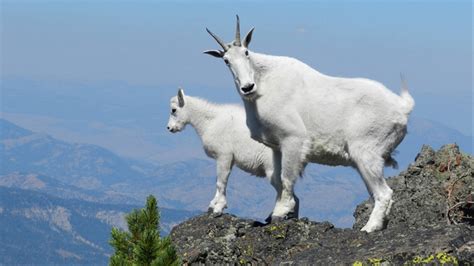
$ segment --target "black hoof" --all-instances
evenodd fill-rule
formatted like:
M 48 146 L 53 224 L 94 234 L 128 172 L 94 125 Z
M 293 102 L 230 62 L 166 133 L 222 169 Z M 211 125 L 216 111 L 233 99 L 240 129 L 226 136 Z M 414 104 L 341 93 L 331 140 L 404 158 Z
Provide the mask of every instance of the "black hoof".
M 262 223 L 258 221 L 253 221 L 255 222 L 252 222 L 251 226 L 254 227 L 262 227 L 267 225 L 270 223 Z
M 292 212 L 288 213 L 285 217 L 285 220 L 292 219 L 298 219 L 298 213 L 296 212 Z
M 215 218 L 222 216 L 223 213 L 222 212 L 218 213 L 215 213 L 213 208 L 211 207 L 209 207 L 207 212 L 210 217 Z
M 299 217 L 298 212 L 291 212 L 286 215 L 287 219 L 298 219 Z
M 209 215 L 213 218 L 217 218 L 222 216 L 224 214 L 221 212 L 219 213 L 212 213 Z
M 265 220 L 266 223 L 271 223 L 272 221 L 272 212 Z
M 269 223 L 276 223 L 287 220 L 294 219 L 298 219 L 298 215 L 294 212 L 291 212 L 286 215 L 282 217 L 278 216 L 272 216 L 266 219 L 268 220 L 265 220 Z
M 282 221 L 285 220 L 285 217 L 273 216 L 271 216 L 271 218 L 269 222 L 270 223 L 277 223 Z

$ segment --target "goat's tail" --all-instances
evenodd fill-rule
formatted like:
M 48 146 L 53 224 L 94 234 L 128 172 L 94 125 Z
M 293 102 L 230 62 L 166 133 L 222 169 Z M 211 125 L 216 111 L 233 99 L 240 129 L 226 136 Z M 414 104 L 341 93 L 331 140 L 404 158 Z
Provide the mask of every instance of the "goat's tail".
M 413 109 L 415 105 L 415 102 L 413 98 L 410 94 L 404 77 L 400 72 L 401 82 L 402 83 L 400 96 L 402 100 L 402 102 L 403 110 L 406 115 L 409 115 Z

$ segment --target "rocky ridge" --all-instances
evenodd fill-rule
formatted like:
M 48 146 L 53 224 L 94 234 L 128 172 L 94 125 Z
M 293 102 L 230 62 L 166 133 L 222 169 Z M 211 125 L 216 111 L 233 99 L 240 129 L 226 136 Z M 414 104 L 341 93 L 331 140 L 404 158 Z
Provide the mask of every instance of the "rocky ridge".
M 393 199 L 397 203 L 393 205 L 387 226 L 389 228 L 400 225 L 417 226 L 440 225 L 463 223 L 474 225 L 474 161 L 472 156 L 461 152 L 456 144 L 444 145 L 437 153 L 430 146 L 423 146 L 414 163 L 409 166 L 407 170 L 403 171 L 397 176 L 387 180 L 389 185 L 394 191 Z M 374 204 L 371 200 L 367 200 L 358 206 L 354 214 L 355 220 L 354 229 L 360 229 L 367 221 Z
M 354 214 L 356 221 L 352 229 L 335 228 L 331 223 L 310 221 L 306 218 L 288 220 L 267 225 L 252 220 L 239 218 L 228 214 L 217 217 L 207 213 L 197 216 L 175 227 L 171 233 L 171 237 L 184 263 L 191 264 L 205 263 L 210 264 L 235 263 L 244 264 L 275 264 L 294 265 L 315 263 L 324 265 L 333 264 L 348 264 L 357 265 L 406 264 L 410 265 L 431 263 L 438 264 L 468 264 L 474 262 L 474 227 L 472 198 L 474 181 L 473 172 L 474 161 L 471 155 L 462 153 L 456 145 L 451 144 L 444 146 L 437 152 L 425 145 L 413 163 L 396 177 L 387 180 L 394 191 L 394 204 L 386 230 L 368 234 L 359 230 L 367 220 L 373 205 L 369 199 L 358 206 Z

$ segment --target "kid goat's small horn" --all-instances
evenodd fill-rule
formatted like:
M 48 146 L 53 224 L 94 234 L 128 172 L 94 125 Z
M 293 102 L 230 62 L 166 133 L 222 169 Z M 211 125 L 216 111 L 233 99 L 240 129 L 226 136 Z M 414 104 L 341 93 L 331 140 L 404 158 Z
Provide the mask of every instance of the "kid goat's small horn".
M 211 32 L 207 27 L 206 30 L 217 42 L 224 50 L 225 51 L 229 50 L 228 49 L 228 46 L 217 36 Z
M 239 17 L 240 16 L 236 15 L 237 21 L 236 26 L 235 41 L 235 45 L 237 46 L 241 46 L 240 29 L 240 24 Z

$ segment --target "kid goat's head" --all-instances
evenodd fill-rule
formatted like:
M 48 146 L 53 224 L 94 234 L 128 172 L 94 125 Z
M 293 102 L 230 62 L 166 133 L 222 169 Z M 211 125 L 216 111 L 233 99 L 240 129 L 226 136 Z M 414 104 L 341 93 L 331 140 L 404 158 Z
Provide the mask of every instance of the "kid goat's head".
M 171 110 L 168 123 L 167 128 L 170 132 L 175 133 L 180 131 L 184 129 L 189 122 L 187 111 L 185 107 L 185 98 L 184 91 L 180 88 L 178 91 L 178 95 L 171 98 L 170 103 L 170 108 Z
M 254 71 L 250 63 L 250 56 L 248 46 L 251 40 L 254 27 L 249 31 L 243 41 L 241 41 L 240 34 L 240 27 L 239 18 L 237 15 L 237 22 L 235 40 L 229 44 L 225 44 L 221 39 L 206 28 L 207 32 L 213 37 L 222 48 L 224 50 L 208 50 L 204 52 L 215 57 L 222 58 L 232 73 L 238 91 L 243 97 L 248 98 L 254 94 L 257 88 L 254 79 Z

